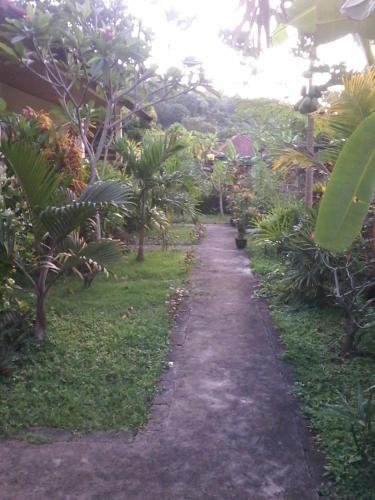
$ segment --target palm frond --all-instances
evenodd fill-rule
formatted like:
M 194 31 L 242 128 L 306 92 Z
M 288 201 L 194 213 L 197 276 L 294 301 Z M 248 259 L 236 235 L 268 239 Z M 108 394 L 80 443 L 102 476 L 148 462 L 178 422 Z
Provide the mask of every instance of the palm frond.
M 365 73 L 354 74 L 347 78 L 343 81 L 345 89 L 340 96 L 337 101 L 332 104 L 327 117 L 321 119 L 328 119 L 328 124 L 331 129 L 342 138 L 348 138 L 365 118 L 375 111 L 375 68 L 371 68 Z
M 167 215 L 164 210 L 162 210 L 156 207 L 153 207 L 148 210 L 147 216 L 148 222 L 148 226 L 149 228 L 153 226 L 154 227 L 160 231 L 164 231 L 168 228 L 170 224 Z
M 305 146 L 296 146 L 289 144 L 285 144 L 283 147 L 273 150 L 272 155 L 276 158 L 273 163 L 273 168 L 286 174 L 290 169 L 297 168 L 306 168 L 315 167 L 325 171 L 327 170 L 324 165 L 316 155 L 312 155 L 306 148 Z
M 81 194 L 78 200 L 79 203 L 92 203 L 98 205 L 106 205 L 110 204 L 125 207 L 130 206 L 133 195 L 132 189 L 130 185 L 118 182 L 119 181 L 100 181 L 89 185 Z
M 178 209 L 182 210 L 184 212 L 189 213 L 190 217 L 195 218 L 196 214 L 196 210 L 194 201 L 188 196 L 184 193 L 170 193 L 168 197 L 164 198 L 163 201 L 167 208 Z
M 94 216 L 97 212 L 97 208 L 96 204 L 87 202 L 76 202 L 72 204 L 60 207 L 47 207 L 40 215 L 40 219 L 51 237 L 56 242 L 62 241 L 70 232 L 79 227 L 90 217 Z
M 146 134 L 142 142 L 138 144 L 130 140 L 126 140 L 118 141 L 115 146 L 115 150 L 122 156 L 125 165 L 128 172 L 138 179 L 145 181 L 149 180 L 153 175 L 157 174 L 158 171 L 170 157 L 178 153 L 187 146 L 179 140 L 176 134 L 160 135 Z
M 95 216 L 98 211 L 115 206 L 127 211 L 131 204 L 130 200 L 133 196 L 133 192 L 130 186 L 114 181 L 107 181 L 93 183 L 85 189 L 77 201 L 73 201 L 70 205 L 56 206 L 49 206 L 44 209 L 39 216 L 41 221 L 51 237 L 56 242 L 61 242 L 70 233 L 75 229 L 79 228 L 88 219 Z
M 1 150 L 4 156 L 7 166 L 14 172 L 22 186 L 29 205 L 33 212 L 37 213 L 42 210 L 49 204 L 52 197 L 60 182 L 60 177 L 55 170 L 53 170 L 46 160 L 35 147 L 28 144 L 17 143 L 13 144 L 1 143 Z
M 61 270 L 63 272 L 67 272 L 78 268 L 83 265 L 88 268 L 98 271 L 107 270 L 107 268 L 119 261 L 123 254 L 124 245 L 120 241 L 108 239 L 104 239 L 86 244 L 83 240 L 77 240 L 73 243 L 82 247 L 77 251 L 71 248 L 64 252 L 60 252 L 57 258 L 62 265 Z

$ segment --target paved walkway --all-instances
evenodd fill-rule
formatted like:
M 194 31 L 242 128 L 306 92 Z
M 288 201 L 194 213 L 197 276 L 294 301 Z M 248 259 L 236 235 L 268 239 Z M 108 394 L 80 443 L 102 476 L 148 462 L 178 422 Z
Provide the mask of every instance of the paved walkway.
M 248 269 L 248 261 L 244 253 L 234 249 L 234 231 L 231 227 L 208 225 L 208 236 L 199 248 L 200 264 L 193 274 L 191 299 L 176 328 L 171 356 L 174 366 L 165 375 L 161 383 L 161 392 L 155 401 L 149 425 L 133 439 L 124 433 L 97 433 L 69 441 L 63 433 L 53 444 L 35 446 L 17 441 L 0 442 L 0 500 L 250 500 L 312 500 L 318 498 L 319 468 L 295 400 L 290 395 L 291 384 L 288 369 L 278 358 L 280 347 L 264 305 L 250 297 L 255 282 Z

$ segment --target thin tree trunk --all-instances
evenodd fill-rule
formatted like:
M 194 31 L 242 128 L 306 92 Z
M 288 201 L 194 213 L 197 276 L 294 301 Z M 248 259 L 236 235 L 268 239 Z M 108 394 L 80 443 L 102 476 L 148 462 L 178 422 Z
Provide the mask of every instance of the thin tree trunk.
M 343 355 L 347 355 L 353 353 L 355 350 L 355 342 L 356 332 L 357 330 L 350 320 L 351 319 L 347 319 L 347 321 L 346 332 L 342 342 L 342 353 Z
M 145 231 L 143 223 L 140 227 L 139 232 L 138 250 L 137 261 L 142 262 L 144 261 L 144 235 Z
M 44 340 L 46 333 L 46 329 L 47 325 L 45 305 L 46 301 L 46 295 L 41 293 L 40 295 L 38 292 L 36 310 L 35 332 L 35 336 L 40 343 Z
M 96 241 L 100 241 L 102 237 L 101 228 L 101 222 L 100 215 L 98 212 L 95 217 L 95 237 Z
M 313 191 L 314 175 L 314 171 L 313 167 L 306 168 L 305 181 L 305 205 L 306 209 L 312 208 L 313 203 Z M 308 121 L 307 128 L 307 142 L 306 140 L 307 151 L 312 155 L 314 155 L 314 120 L 310 113 L 307 116 Z
M 219 194 L 220 211 L 221 216 L 222 215 L 224 215 L 223 198 L 223 192 L 221 187 L 220 185 Z
M 36 290 L 37 295 L 36 306 L 35 334 L 38 341 L 43 341 L 46 335 L 47 320 L 46 315 L 46 298 L 47 296 L 46 281 L 48 273 L 48 269 L 45 268 L 41 270 L 38 280 Z
M 363 50 L 364 54 L 366 58 L 368 66 L 370 66 L 370 67 L 375 65 L 375 59 L 370 40 L 360 36 L 358 37 Z
M 144 261 L 144 249 L 145 227 L 145 202 L 144 195 L 142 195 L 141 202 L 141 209 L 140 218 L 139 231 L 138 250 L 137 261 L 142 262 Z

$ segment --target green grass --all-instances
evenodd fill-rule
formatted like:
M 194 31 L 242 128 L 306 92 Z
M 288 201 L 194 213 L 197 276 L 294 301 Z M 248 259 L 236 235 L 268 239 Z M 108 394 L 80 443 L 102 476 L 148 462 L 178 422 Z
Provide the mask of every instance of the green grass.
M 171 245 L 176 245 L 174 244 L 183 245 L 191 245 L 199 243 L 195 238 L 194 225 L 190 224 L 173 224 L 169 232 L 168 238 Z
M 230 215 L 225 215 L 223 216 L 219 214 L 200 214 L 199 217 L 199 222 L 203 224 L 227 224 L 229 223 Z
M 252 261 L 252 269 L 261 277 L 262 287 L 257 293 L 268 298 L 272 316 L 280 331 L 285 348 L 285 359 L 293 365 L 296 377 L 295 392 L 303 401 L 305 411 L 309 418 L 319 446 L 325 454 L 326 461 L 328 497 L 343 500 L 375 500 L 375 457 L 367 461 L 360 457 L 349 427 L 361 428 L 360 419 L 354 414 L 350 418 L 342 404 L 342 394 L 350 399 L 353 410 L 358 387 L 367 388 L 375 383 L 375 364 L 373 359 L 365 358 L 344 359 L 340 353 L 340 348 L 343 331 L 343 316 L 337 309 L 306 306 L 296 303 L 287 304 L 281 297 L 283 287 L 282 276 L 285 268 L 278 258 L 271 255 L 266 256 L 250 240 L 249 251 Z M 375 450 L 375 442 L 367 442 L 368 446 Z M 368 440 L 374 439 L 375 434 L 371 435 Z
M 115 270 L 117 277 L 108 279 L 101 275 L 94 280 L 92 287 L 87 289 L 72 278 L 54 288 L 49 301 L 49 314 L 48 337 L 44 345 L 40 347 L 34 346 L 29 349 L 22 365 L 6 382 L 0 383 L 0 432 L 8 435 L 22 429 L 35 426 L 64 428 L 79 431 L 137 429 L 147 421 L 150 403 L 165 362 L 171 325 L 165 302 L 171 286 L 180 285 L 186 276 L 183 252 L 147 252 L 145 262 L 141 264 L 136 262 L 133 255 L 125 257 Z M 133 308 L 133 313 L 127 317 L 128 308 Z
M 180 245 L 194 245 L 200 243 L 195 239 L 194 228 L 194 224 L 175 223 L 170 226 L 168 231 L 167 240 L 169 246 Z M 146 244 L 154 244 L 161 245 L 162 243 L 160 232 L 156 230 L 149 230 L 146 236 Z

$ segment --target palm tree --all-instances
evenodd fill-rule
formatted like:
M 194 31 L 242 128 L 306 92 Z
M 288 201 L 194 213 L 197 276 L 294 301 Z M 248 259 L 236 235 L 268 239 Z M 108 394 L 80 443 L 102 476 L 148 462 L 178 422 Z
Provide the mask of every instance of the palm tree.
M 178 139 L 177 134 L 156 135 L 146 134 L 141 143 L 127 140 L 119 141 L 116 145 L 116 150 L 121 156 L 124 162 L 125 174 L 131 175 L 134 185 L 138 230 L 138 250 L 137 261 L 144 261 L 144 243 L 146 227 L 151 221 L 156 220 L 162 224 L 166 224 L 166 210 L 168 206 L 183 208 L 188 204 L 188 200 L 180 193 L 176 192 L 176 187 L 182 184 L 182 177 L 179 171 L 168 171 L 165 167 L 166 161 L 185 148 L 185 144 Z
M 128 209 L 132 192 L 130 186 L 112 181 L 92 183 L 78 197 L 71 191 L 63 187 L 63 179 L 47 162 L 34 146 L 19 143 L 15 144 L 2 143 L 1 149 L 6 165 L 15 175 L 23 191 L 28 205 L 34 244 L 34 258 L 32 267 L 29 269 L 27 264 L 23 262 L 15 245 L 11 255 L 15 264 L 25 275 L 36 291 L 35 337 L 39 340 L 43 340 L 46 334 L 46 301 L 50 288 L 60 276 L 69 271 L 73 271 L 80 275 L 82 267 L 96 271 L 103 270 L 122 254 L 121 245 L 116 241 L 105 239 L 88 243 L 80 237 L 77 231 L 87 220 L 95 216 L 99 211 L 113 207 Z M 50 272 L 53 276 L 49 277 Z

